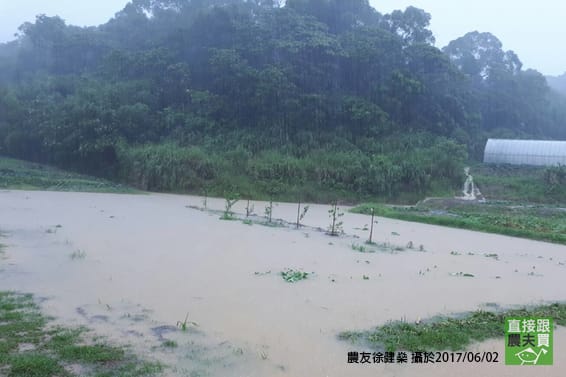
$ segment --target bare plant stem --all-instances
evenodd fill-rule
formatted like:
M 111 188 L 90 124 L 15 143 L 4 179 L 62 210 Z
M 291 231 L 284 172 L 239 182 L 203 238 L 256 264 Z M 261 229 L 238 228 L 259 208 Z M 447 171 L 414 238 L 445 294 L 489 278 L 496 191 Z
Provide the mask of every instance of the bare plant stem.
M 371 245 L 372 241 L 373 230 L 374 222 L 374 208 L 371 208 L 371 222 L 369 238 L 369 242 Z
M 300 198 L 298 202 L 297 217 L 296 228 L 299 229 L 300 225 L 300 213 L 301 203 Z

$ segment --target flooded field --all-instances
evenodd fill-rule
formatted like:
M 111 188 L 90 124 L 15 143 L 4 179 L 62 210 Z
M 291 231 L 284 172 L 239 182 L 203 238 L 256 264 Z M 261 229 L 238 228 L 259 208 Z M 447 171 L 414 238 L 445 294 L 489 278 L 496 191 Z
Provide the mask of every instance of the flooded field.
M 162 361 L 171 367 L 166 374 L 173 376 L 450 376 L 454 375 L 527 376 L 534 372 L 529 368 L 515 368 L 489 364 L 405 365 L 347 365 L 347 351 L 368 351 L 336 338 L 341 331 L 369 329 L 392 320 L 416 321 L 430 317 L 496 307 L 504 308 L 566 300 L 566 246 L 379 218 L 372 239 L 383 246 L 375 252 L 365 252 L 370 217 L 346 213 L 341 219 L 345 234 L 339 237 L 328 237 L 329 206 L 311 205 L 298 230 L 291 226 L 271 226 L 219 220 L 225 203 L 222 199 L 207 199 L 207 210 L 203 210 L 203 198 L 173 195 L 127 195 L 11 191 L 0 191 L 0 228 L 4 233 L 5 254 L 0 261 L 0 289 L 33 293 L 42 300 L 42 309 L 65 325 L 84 325 L 120 344 L 131 344 L 138 355 Z M 547 376 L 563 376 L 566 369 L 566 334 L 559 328 L 555 338 L 554 366 L 536 369 Z M 297 204 L 278 204 L 273 206 L 272 217 L 293 224 L 297 215 Z M 283 280 L 280 273 L 288 269 L 308 272 L 308 279 L 292 283 Z M 474 350 L 503 352 L 503 339 L 473 345 Z M 240 200 L 232 210 L 244 217 L 246 202 Z M 254 202 L 257 223 L 267 203 Z M 183 332 L 178 324 L 186 320 L 187 329 Z

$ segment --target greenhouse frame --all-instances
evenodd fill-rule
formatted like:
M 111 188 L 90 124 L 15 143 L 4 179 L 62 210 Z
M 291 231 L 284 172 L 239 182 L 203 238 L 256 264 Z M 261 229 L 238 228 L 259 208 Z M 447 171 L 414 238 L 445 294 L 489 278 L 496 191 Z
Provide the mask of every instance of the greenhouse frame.
M 522 165 L 545 166 L 566 165 L 566 141 L 536 140 L 489 139 L 488 138 L 484 153 L 484 163 L 495 164 L 505 164 Z

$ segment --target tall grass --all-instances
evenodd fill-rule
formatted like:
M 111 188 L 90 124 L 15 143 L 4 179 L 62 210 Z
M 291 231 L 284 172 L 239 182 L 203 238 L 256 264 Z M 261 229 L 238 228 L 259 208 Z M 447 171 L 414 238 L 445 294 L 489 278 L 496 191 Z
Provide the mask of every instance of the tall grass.
M 118 157 L 120 164 L 120 176 L 127 182 L 145 190 L 156 191 L 189 191 L 205 187 L 205 182 L 214 178 L 216 173 L 215 165 L 207 154 L 199 148 L 181 148 L 173 144 L 155 144 L 153 145 L 145 145 L 131 148 L 121 147 L 118 151 Z
M 79 174 L 62 170 L 46 165 L 19 160 L 10 158 L 0 157 L 0 189 L 50 190 L 55 191 L 74 191 L 97 192 L 130 193 L 135 191 L 130 188 L 107 180 Z
M 184 147 L 170 142 L 163 144 L 150 144 L 135 146 L 122 145 L 117 149 L 120 179 L 145 190 L 156 191 L 191 192 L 200 193 L 205 187 L 210 195 L 221 196 L 226 192 L 238 192 L 244 197 L 252 197 L 256 199 L 293 200 L 301 196 L 305 201 L 330 202 L 338 198 L 346 202 L 353 202 L 372 197 L 386 198 L 393 201 L 405 198 L 416 199 L 439 188 L 450 191 L 456 190 L 455 176 L 460 174 L 456 168 L 462 161 L 442 170 L 431 168 L 431 160 L 436 153 L 434 145 L 429 148 L 419 148 L 405 154 L 401 165 L 393 155 L 369 155 L 358 150 L 315 149 L 298 155 L 282 150 L 265 150 L 252 154 L 241 146 L 227 150 L 219 150 L 215 148 L 190 146 Z

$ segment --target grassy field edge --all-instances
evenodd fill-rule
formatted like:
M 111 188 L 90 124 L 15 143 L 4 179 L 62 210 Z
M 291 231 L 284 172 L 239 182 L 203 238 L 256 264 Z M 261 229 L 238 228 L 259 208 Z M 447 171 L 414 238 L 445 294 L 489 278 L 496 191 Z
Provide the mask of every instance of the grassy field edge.
M 54 326 L 50 318 L 43 315 L 34 299 L 34 295 L 0 290 L 0 375 L 11 377 L 75 377 L 78 372 L 81 376 L 104 377 L 120 377 L 159 376 L 163 370 L 163 366 L 158 363 L 141 360 L 123 347 L 111 345 L 90 333 L 87 328 L 74 328 Z
M 384 350 L 389 352 L 402 351 L 441 351 L 445 350 L 458 351 L 464 350 L 474 342 L 480 342 L 494 338 L 503 338 L 505 334 L 505 317 L 552 317 L 555 325 L 566 326 L 566 303 L 554 303 L 535 307 L 497 311 L 489 311 L 481 310 L 453 317 L 441 316 L 432 318 L 426 321 L 417 323 L 409 323 L 405 321 L 399 321 L 391 322 L 371 330 L 362 332 L 348 331 L 343 332 L 338 335 L 339 339 L 349 341 L 355 344 L 362 344 L 376 350 Z
M 449 227 L 504 235 L 562 244 L 566 244 L 566 233 L 560 230 L 541 228 L 537 229 L 537 225 L 546 226 L 547 220 L 535 215 L 525 214 L 516 217 L 493 213 L 487 213 L 483 214 L 463 211 L 454 212 L 446 211 L 441 215 L 436 214 L 432 211 L 422 210 L 416 207 L 389 207 L 382 204 L 364 203 L 349 210 L 353 213 L 371 215 L 372 208 L 376 216 L 395 219 L 405 221 L 416 222 Z M 562 226 L 561 230 L 566 224 L 566 212 L 554 226 Z M 525 222 L 526 217 L 531 223 Z
M 17 190 L 35 190 L 58 191 L 92 192 L 105 193 L 141 193 L 139 191 L 124 185 L 103 179 L 66 171 L 56 168 L 41 164 L 4 157 L 0 156 L 0 189 Z

